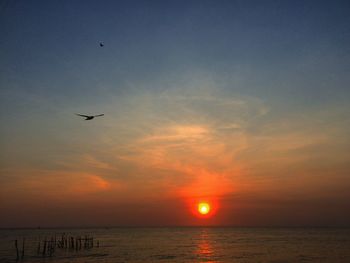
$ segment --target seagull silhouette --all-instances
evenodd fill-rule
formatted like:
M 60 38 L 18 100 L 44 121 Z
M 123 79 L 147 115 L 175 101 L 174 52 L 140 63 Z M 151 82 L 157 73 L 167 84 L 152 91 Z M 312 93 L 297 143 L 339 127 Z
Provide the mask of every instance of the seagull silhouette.
M 104 116 L 104 114 L 94 115 L 89 115 L 75 114 L 77 115 L 85 118 L 85 120 L 91 120 L 96 117 L 103 116 Z

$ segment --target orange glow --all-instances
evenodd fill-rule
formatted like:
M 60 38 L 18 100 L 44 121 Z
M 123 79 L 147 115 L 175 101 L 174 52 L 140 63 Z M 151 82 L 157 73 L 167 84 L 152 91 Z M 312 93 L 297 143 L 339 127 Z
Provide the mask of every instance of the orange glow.
M 198 206 L 198 210 L 200 214 L 205 215 L 209 213 L 210 211 L 210 205 L 207 203 L 199 203 Z
M 199 219 L 201 220 L 196 222 L 199 224 L 205 224 L 211 221 L 206 221 L 207 218 L 208 219 L 215 217 L 215 215 L 217 215 L 219 207 L 220 206 L 218 201 L 216 197 L 211 196 L 209 197 L 199 198 L 195 198 L 187 199 L 187 203 L 189 210 L 194 217 Z M 204 219 L 205 221 L 201 221 Z

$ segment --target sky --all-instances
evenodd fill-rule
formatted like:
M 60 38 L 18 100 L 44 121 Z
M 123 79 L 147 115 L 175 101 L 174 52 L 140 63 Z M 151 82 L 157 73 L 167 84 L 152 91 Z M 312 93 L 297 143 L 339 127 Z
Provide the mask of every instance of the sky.
M 40 1 L 2 0 L 0 6 L 0 227 L 133 226 L 350 226 L 350 73 L 350 5 L 348 1 L 58 1 Z M 208 202 L 212 208 L 208 216 L 201 216 L 196 209 L 199 202 Z M 106 114 L 87 122 L 76 114 Z

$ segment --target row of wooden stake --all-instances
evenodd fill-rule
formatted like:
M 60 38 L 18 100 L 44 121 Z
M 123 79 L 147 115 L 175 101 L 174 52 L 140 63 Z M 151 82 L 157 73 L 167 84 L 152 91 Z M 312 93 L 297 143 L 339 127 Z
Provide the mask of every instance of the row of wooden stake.
M 63 249 L 68 249 L 77 251 L 83 249 L 89 249 L 94 247 L 94 237 L 86 235 L 84 237 L 78 236 L 77 237 L 71 236 L 67 236 L 66 234 L 62 234 L 60 238 L 57 239 L 56 235 L 48 239 L 45 238 L 43 241 L 39 240 L 37 250 L 37 254 L 44 256 L 42 257 L 49 256 L 53 256 L 55 252 L 56 248 Z M 24 256 L 25 248 L 25 240 L 23 237 L 22 248 L 21 254 L 19 250 L 19 245 L 17 240 L 15 240 L 16 256 L 16 260 L 23 260 Z M 100 246 L 98 239 L 96 242 L 96 247 Z

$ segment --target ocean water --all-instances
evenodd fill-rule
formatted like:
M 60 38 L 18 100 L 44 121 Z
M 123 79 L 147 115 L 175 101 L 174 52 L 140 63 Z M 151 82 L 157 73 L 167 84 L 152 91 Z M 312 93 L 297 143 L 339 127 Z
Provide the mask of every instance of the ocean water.
M 0 230 L 0 262 L 16 262 L 16 252 L 14 243 L 17 238 L 20 254 L 22 249 L 22 241 L 25 237 L 25 248 L 24 259 L 18 262 L 53 262 L 65 263 L 102 262 L 106 263 L 127 262 L 230 262 L 238 263 L 243 262 L 263 262 L 278 263 L 301 262 L 350 262 L 350 229 L 344 228 L 340 229 L 330 228 L 237 228 L 177 227 L 167 228 L 110 228 L 88 229 L 6 229 Z M 74 236 L 80 236 L 89 235 L 94 237 L 94 247 L 87 249 L 78 250 L 57 248 L 52 256 L 43 256 L 37 252 L 39 241 L 52 236 L 60 237 L 63 233 Z M 99 240 L 99 247 L 95 246 Z

